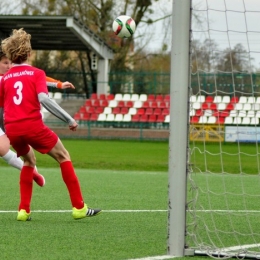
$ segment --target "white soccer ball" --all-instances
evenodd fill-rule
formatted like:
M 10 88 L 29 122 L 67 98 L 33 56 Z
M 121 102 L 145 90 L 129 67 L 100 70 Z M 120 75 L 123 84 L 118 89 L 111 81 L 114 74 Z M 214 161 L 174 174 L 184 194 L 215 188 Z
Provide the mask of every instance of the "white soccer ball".
M 136 27 L 135 21 L 129 16 L 125 15 L 120 15 L 122 16 L 118 16 L 113 22 L 112 27 L 114 32 L 118 37 L 123 38 L 128 38 L 132 36 L 134 34 Z

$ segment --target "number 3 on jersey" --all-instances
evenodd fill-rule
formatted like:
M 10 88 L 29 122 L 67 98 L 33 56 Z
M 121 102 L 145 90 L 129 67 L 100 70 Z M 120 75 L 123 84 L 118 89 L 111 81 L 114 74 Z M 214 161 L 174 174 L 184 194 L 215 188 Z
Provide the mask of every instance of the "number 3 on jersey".
M 23 85 L 21 81 L 17 81 L 14 85 L 14 88 L 17 89 L 16 92 L 16 96 L 13 97 L 13 100 L 16 105 L 20 105 L 22 101 L 22 93 Z

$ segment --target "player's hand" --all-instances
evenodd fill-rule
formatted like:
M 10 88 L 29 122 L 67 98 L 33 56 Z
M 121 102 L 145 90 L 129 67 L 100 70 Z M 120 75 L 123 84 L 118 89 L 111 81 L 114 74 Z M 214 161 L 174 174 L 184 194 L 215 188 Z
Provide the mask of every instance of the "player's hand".
M 71 125 L 70 124 L 69 129 L 73 131 L 77 131 L 76 130 L 78 126 L 78 123 L 77 125 L 76 121 Z
M 62 85 L 62 89 L 67 89 L 68 88 L 75 89 L 74 85 L 71 83 L 67 81 L 65 82 L 63 82 Z

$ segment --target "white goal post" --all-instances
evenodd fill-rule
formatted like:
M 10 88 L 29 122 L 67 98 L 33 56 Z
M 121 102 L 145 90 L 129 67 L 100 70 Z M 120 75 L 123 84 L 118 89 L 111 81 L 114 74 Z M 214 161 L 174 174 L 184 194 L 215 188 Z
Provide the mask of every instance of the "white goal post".
M 260 1 L 254 0 L 173 0 L 172 25 L 170 108 L 170 117 L 168 201 L 168 232 L 167 247 L 169 256 L 206 255 L 216 258 L 260 258 L 260 111 Z

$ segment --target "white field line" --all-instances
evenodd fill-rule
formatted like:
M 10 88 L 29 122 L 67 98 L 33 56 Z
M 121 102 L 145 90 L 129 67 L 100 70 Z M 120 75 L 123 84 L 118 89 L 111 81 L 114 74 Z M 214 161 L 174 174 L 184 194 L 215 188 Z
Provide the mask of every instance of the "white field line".
M 102 210 L 102 212 L 115 213 L 137 213 L 148 212 L 152 213 L 161 212 L 168 212 L 168 210 Z M 214 212 L 221 212 L 234 213 L 232 212 L 241 213 L 260 213 L 260 210 L 195 210 L 198 212 L 203 212 L 207 213 Z M 71 210 L 32 210 L 32 212 L 45 213 L 64 213 L 71 212 Z M 17 212 L 17 210 L 0 210 L 0 213 L 10 213 Z M 189 211 L 191 211 L 190 209 Z
M 142 258 L 128 259 L 126 260 L 158 260 L 171 259 L 176 257 L 173 256 L 166 255 L 162 256 L 158 256 L 148 257 Z

